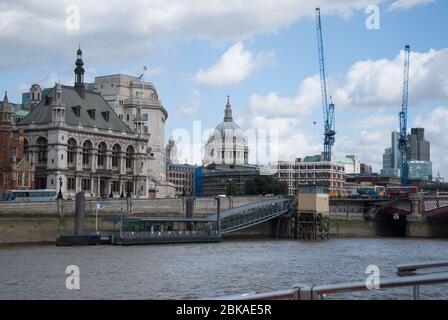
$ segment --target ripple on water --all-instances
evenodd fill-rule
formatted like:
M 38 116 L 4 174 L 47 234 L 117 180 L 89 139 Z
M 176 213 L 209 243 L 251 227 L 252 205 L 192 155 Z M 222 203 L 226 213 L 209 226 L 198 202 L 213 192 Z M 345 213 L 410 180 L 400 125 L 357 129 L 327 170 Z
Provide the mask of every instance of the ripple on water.
M 327 284 L 351 281 L 364 281 L 366 277 L 365 270 L 368 265 L 375 264 L 380 267 L 382 277 L 394 277 L 396 264 L 420 261 L 443 260 L 448 256 L 447 240 L 423 240 L 372 238 L 366 239 L 349 238 L 345 239 L 333 239 L 327 242 L 305 242 L 281 240 L 226 241 L 221 243 L 207 244 L 157 245 L 147 246 L 123 247 L 104 246 L 69 248 L 46 246 L 0 248 L 0 299 L 187 299 L 259 291 L 285 289 L 297 284 Z M 346 299 L 407 299 L 412 297 L 412 289 L 405 288 L 365 293 L 342 294 L 335 297 Z M 65 267 L 72 264 L 78 265 L 81 273 L 81 290 L 66 290 L 65 285 Z M 423 299 L 448 299 L 448 284 L 430 287 L 426 286 L 420 290 Z

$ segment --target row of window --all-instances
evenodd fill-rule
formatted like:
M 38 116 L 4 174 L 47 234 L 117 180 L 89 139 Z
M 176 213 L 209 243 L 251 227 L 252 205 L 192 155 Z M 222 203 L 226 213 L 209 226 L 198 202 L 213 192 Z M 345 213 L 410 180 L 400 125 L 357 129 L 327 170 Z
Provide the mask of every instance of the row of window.
M 47 162 L 48 154 L 47 138 L 40 137 L 37 142 L 38 146 L 37 157 L 38 163 L 43 164 Z M 93 148 L 93 144 L 88 140 L 83 143 L 82 150 L 82 165 L 90 165 L 91 161 L 91 155 L 90 153 Z M 77 144 L 74 139 L 69 139 L 67 147 L 67 164 L 71 165 L 75 164 L 76 155 L 75 151 Z M 97 164 L 100 168 L 106 165 L 107 151 L 107 146 L 104 142 L 99 144 L 98 149 Z M 112 147 L 112 167 L 117 168 L 119 167 L 120 159 L 121 147 L 117 144 Z M 128 146 L 126 150 L 125 160 L 126 162 L 126 168 L 132 168 L 135 151 L 134 146 Z M 24 150 L 26 159 L 29 160 L 29 147 L 26 141 Z M 63 154 L 60 158 L 63 159 Z
M 239 158 L 241 157 L 243 152 L 238 151 L 228 151 L 230 152 L 221 151 L 221 158 L 227 158 L 225 157 L 231 158 Z M 210 152 L 210 157 L 215 157 L 215 150 L 213 148 Z M 244 158 L 246 158 L 248 157 L 248 153 L 246 152 L 244 152 Z M 219 151 L 217 151 L 216 154 L 216 156 L 219 156 Z M 232 156 L 233 154 L 233 157 Z
M 343 182 L 331 181 L 327 181 L 323 180 L 325 181 L 318 181 L 318 185 L 322 186 L 331 187 L 344 187 L 344 183 Z M 317 183 L 317 181 L 309 180 L 301 180 L 297 183 L 299 183 L 299 185 L 316 185 Z
M 189 186 L 193 185 L 193 181 L 189 180 L 177 180 L 173 179 L 175 180 L 170 179 L 169 182 L 173 183 L 177 185 L 180 185 Z
M 92 187 L 91 182 L 92 180 L 89 178 L 82 178 L 81 181 L 81 190 L 83 191 L 90 192 Z M 67 190 L 70 192 L 75 192 L 76 190 L 76 178 L 70 176 L 67 180 Z M 117 193 L 120 192 L 120 181 L 116 180 L 112 180 L 114 181 L 111 181 L 111 189 L 113 193 Z M 125 185 L 125 189 L 130 192 L 133 192 L 133 183 L 131 182 L 126 182 Z
M 181 178 L 192 179 L 194 175 L 191 173 L 181 173 L 169 172 L 168 175 L 171 178 Z
M 149 117 L 148 113 L 144 113 L 143 115 L 143 119 L 146 123 L 149 119 Z M 130 121 L 130 116 L 128 113 L 126 116 L 126 121 Z M 124 117 L 123 114 L 119 114 L 119 117 L 122 121 Z M 133 118 L 137 117 L 136 116 L 134 113 Z

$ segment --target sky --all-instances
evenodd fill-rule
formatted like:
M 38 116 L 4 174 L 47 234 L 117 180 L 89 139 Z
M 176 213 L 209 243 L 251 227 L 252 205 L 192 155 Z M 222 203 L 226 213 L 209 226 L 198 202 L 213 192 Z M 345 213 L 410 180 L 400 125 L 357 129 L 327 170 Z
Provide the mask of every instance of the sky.
M 72 86 L 76 50 L 81 44 L 86 72 L 86 81 L 93 82 L 96 76 L 120 73 L 138 76 L 146 65 L 145 80 L 155 84 L 160 98 L 169 115 L 166 125 L 166 140 L 172 133 L 180 145 L 179 156 L 181 162 L 200 163 L 200 155 L 194 145 L 201 145 L 207 137 L 207 129 L 213 128 L 223 120 L 227 96 L 231 96 L 234 119 L 247 133 L 256 132 L 259 138 L 267 131 L 267 149 L 273 157 L 254 157 L 264 152 L 260 145 L 250 145 L 251 161 L 261 163 L 271 160 L 287 160 L 319 153 L 323 150 L 323 123 L 314 8 L 321 7 L 323 35 L 329 92 L 336 107 L 336 142 L 333 149 L 336 155 L 359 154 L 362 162 L 372 164 L 375 171 L 381 170 L 383 149 L 390 147 L 390 132 L 399 129 L 398 113 L 401 109 L 403 74 L 403 48 L 407 44 L 411 45 L 408 128 L 422 126 L 430 143 L 433 173 L 448 177 L 448 138 L 448 47 L 446 32 L 448 28 L 448 2 L 440 0 L 269 0 L 118 0 L 98 1 L 0 0 L 0 90 L 7 91 L 11 102 L 21 102 L 21 92 L 27 92 L 34 82 L 48 88 L 57 81 Z

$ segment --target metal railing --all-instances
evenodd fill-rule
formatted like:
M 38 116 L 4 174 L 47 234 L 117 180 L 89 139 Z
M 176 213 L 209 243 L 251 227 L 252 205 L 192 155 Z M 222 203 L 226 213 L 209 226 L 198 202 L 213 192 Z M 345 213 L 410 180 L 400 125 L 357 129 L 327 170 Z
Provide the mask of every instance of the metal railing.
M 163 238 L 184 238 L 207 237 L 214 237 L 218 236 L 218 233 L 215 229 L 210 231 L 165 231 L 143 232 L 135 232 L 127 231 L 121 233 L 121 238 L 126 239 L 140 239 Z M 120 236 L 119 232 L 116 236 Z
M 256 203 L 250 206 L 232 209 L 232 214 L 227 214 L 223 212 L 221 220 L 221 231 L 223 234 L 233 232 L 250 227 L 277 217 L 289 211 L 291 200 L 289 199 L 277 199 L 266 202 L 264 201 L 257 205 Z
M 448 267 L 448 261 L 436 261 L 434 262 L 430 262 L 416 263 L 397 265 L 397 275 L 400 276 L 404 276 L 413 275 L 415 274 L 417 270 L 439 268 Z
M 436 262 L 431 262 L 415 263 L 398 265 L 396 274 L 401 277 L 406 276 L 413 276 L 416 274 L 417 270 L 425 269 L 444 268 L 448 267 L 448 261 L 434 261 Z M 414 300 L 419 300 L 420 296 L 420 285 L 415 285 L 413 289 L 413 294 Z
M 117 238 L 128 239 L 145 239 L 168 238 L 194 238 L 211 237 L 215 237 L 219 236 L 217 230 L 213 230 L 177 231 L 124 231 L 120 232 L 119 230 L 105 230 L 97 231 L 93 230 L 89 230 L 84 233 L 86 235 L 98 235 L 104 237 L 109 237 L 113 236 Z
M 214 236 L 218 236 L 217 230 L 199 230 L 189 231 L 185 230 L 179 231 L 124 231 L 120 232 L 119 230 L 111 230 L 107 231 L 103 230 L 99 231 L 92 230 L 88 230 L 83 234 L 90 235 L 111 236 L 126 238 L 134 238 L 138 239 L 147 238 L 188 238 L 195 237 Z
M 448 272 L 435 273 L 422 275 L 415 275 L 416 270 L 433 268 L 448 267 L 448 261 L 439 261 L 437 262 L 429 262 L 413 264 L 405 264 L 397 266 L 397 273 L 400 277 L 393 279 L 388 279 L 380 280 L 378 288 L 372 289 L 364 281 L 335 284 L 314 286 L 315 285 L 299 285 L 295 286 L 291 289 L 267 292 L 255 292 L 210 298 L 205 299 L 218 300 L 322 300 L 328 295 L 366 291 L 376 291 L 385 289 L 413 287 L 413 299 L 417 301 L 420 297 L 420 286 L 428 286 L 448 283 Z

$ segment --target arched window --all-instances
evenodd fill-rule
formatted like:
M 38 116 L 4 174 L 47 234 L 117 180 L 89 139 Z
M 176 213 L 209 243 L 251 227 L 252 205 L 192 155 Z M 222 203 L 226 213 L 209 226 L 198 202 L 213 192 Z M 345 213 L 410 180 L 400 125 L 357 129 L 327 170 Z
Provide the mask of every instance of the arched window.
M 106 157 L 107 145 L 103 142 L 101 142 L 98 147 L 98 152 L 97 163 L 98 167 L 104 167 L 106 164 Z
M 126 150 L 126 168 L 132 170 L 133 166 L 133 162 L 134 152 L 135 152 L 133 147 L 132 146 L 128 146 L 128 148 Z
M 67 164 L 70 165 L 74 165 L 76 156 L 75 155 L 75 151 L 77 144 L 76 140 L 72 138 L 71 137 L 68 141 L 67 150 Z
M 120 145 L 116 144 L 113 146 L 112 153 L 112 167 L 116 169 L 117 168 L 119 168 L 120 164 L 120 155 L 121 149 Z
M 41 164 L 45 164 L 47 163 L 48 147 L 48 141 L 45 137 L 41 137 L 37 139 L 38 153 L 38 163 Z
M 90 152 L 93 147 L 92 143 L 88 140 L 83 143 L 82 156 L 82 163 L 85 167 L 86 166 L 90 164 Z

